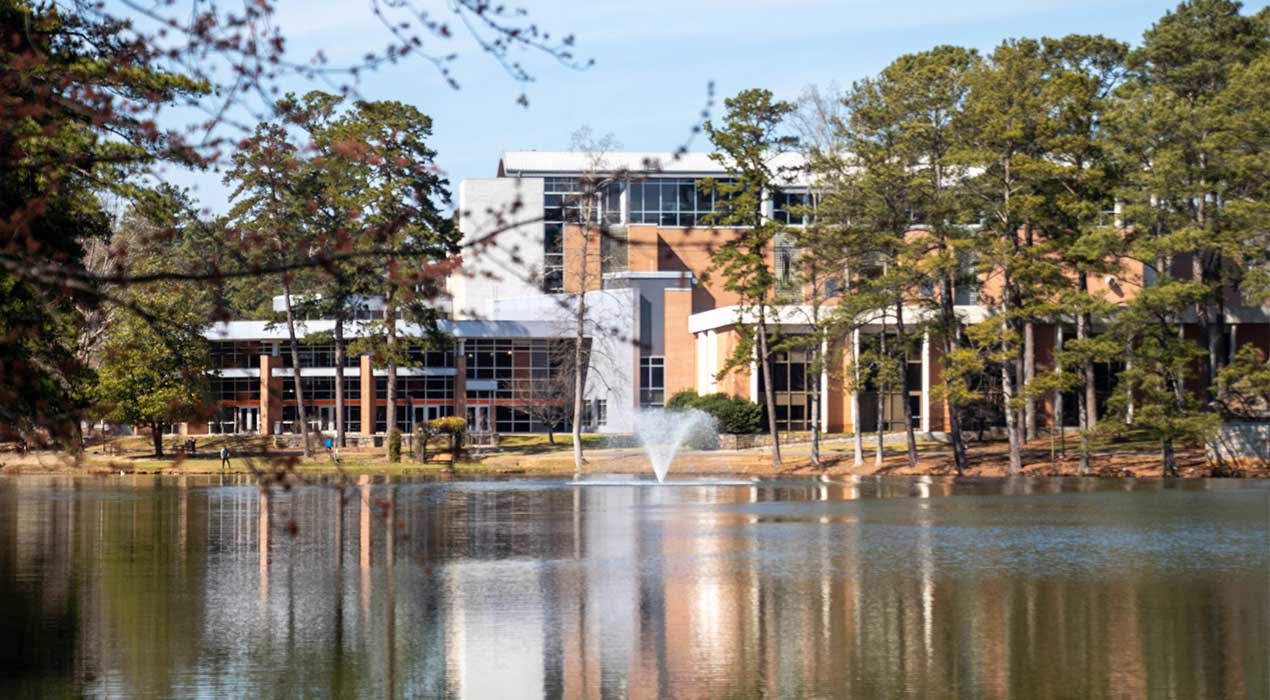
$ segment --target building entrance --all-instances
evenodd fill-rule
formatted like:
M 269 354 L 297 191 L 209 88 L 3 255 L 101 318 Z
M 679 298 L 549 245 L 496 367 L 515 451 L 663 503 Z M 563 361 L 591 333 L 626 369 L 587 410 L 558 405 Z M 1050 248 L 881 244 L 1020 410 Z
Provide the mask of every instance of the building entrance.
M 240 434 L 257 434 L 259 431 L 259 407 L 239 407 L 236 412 L 234 427 L 234 432 Z
M 468 432 L 474 434 L 488 434 L 494 432 L 494 425 L 492 415 L 492 407 L 485 405 L 468 405 L 466 420 L 467 418 Z

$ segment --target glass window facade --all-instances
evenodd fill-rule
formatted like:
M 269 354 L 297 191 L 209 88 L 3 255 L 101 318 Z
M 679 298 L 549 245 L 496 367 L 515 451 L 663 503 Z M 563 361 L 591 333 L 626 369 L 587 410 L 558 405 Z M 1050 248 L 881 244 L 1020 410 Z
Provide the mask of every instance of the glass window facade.
M 306 403 L 310 401 L 333 401 L 335 397 L 335 377 L 305 377 L 301 376 L 301 382 Z M 283 381 L 283 401 L 296 401 L 294 379 L 287 376 Z
M 221 369 L 260 368 L 260 355 L 270 353 L 270 346 L 256 342 L 229 342 L 219 341 L 210 343 L 210 351 L 212 367 Z
M 700 187 L 693 178 L 650 178 L 629 183 L 629 223 L 634 224 L 651 224 L 662 226 L 693 227 L 707 225 L 704 217 L 714 211 L 718 196 L 708 188 Z
M 468 404 L 493 405 L 494 430 L 501 432 L 545 432 L 545 426 L 517 406 L 520 402 L 541 400 L 555 394 L 565 395 L 571 391 L 568 364 L 564 361 L 571 357 L 571 341 L 556 339 L 472 339 L 467 341 L 465 349 L 466 377 L 468 381 L 496 381 L 496 389 L 490 390 L 469 388 L 466 393 Z
M 236 378 L 215 377 L 211 381 L 212 398 L 222 402 L 247 403 L 258 403 L 261 397 L 260 384 L 260 379 L 256 377 Z

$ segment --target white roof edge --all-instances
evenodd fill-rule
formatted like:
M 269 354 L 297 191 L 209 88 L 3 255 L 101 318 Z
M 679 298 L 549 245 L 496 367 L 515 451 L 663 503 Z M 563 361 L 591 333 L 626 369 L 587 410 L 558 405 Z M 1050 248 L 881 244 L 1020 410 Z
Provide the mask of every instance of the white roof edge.
M 679 279 L 684 278 L 696 280 L 696 275 L 689 271 L 619 271 L 602 274 L 604 279 Z
M 552 322 L 533 320 L 496 320 L 442 320 L 438 322 L 438 329 L 457 338 L 542 337 L 556 337 L 562 334 Z M 240 320 L 215 323 L 202 333 L 207 340 L 220 341 L 251 340 L 280 342 L 289 339 L 289 334 L 285 323 L 253 320 Z M 324 333 L 334 329 L 334 321 L 327 319 L 297 322 L 297 335 L 302 337 L 314 333 Z M 416 324 L 399 321 L 398 326 L 403 335 L 421 335 L 421 328 Z M 350 338 L 361 337 L 362 323 L 351 322 L 346 325 L 346 336 Z
M 566 175 L 590 171 L 605 172 L 623 171 L 656 174 L 698 174 L 704 176 L 723 174 L 727 171 L 723 164 L 715 161 L 708 152 L 690 152 L 679 154 L 672 152 L 609 152 L 595 155 L 571 151 L 506 151 L 500 159 L 500 169 L 505 177 Z M 774 166 L 788 168 L 800 168 L 807 162 L 802 154 L 789 152 L 771 154 L 770 163 Z

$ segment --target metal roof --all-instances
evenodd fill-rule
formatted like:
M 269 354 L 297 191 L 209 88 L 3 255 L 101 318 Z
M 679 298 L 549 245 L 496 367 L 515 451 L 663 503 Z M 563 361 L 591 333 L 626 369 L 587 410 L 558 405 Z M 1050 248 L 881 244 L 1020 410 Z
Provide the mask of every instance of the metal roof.
M 440 330 L 456 338 L 542 338 L 561 337 L 569 335 L 569 330 L 558 323 L 545 321 L 497 320 L 442 320 L 437 323 Z M 252 340 L 282 341 L 290 338 L 285 322 L 249 320 L 218 322 L 204 331 L 206 339 L 219 341 Z M 312 334 L 333 332 L 335 321 L 328 319 L 296 321 L 297 335 L 302 337 Z M 404 337 L 422 335 L 422 328 L 417 324 L 398 321 L 399 334 Z M 350 321 L 345 324 L 345 337 L 354 338 L 363 335 L 364 322 Z

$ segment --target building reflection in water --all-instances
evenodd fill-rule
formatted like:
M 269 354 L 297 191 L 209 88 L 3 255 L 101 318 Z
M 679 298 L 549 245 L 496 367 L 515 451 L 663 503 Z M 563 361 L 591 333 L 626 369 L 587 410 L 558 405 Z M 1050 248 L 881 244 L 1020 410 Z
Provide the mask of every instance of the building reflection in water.
M 736 488 L 651 488 L 384 483 L 365 478 L 346 490 L 327 487 L 262 490 L 256 486 L 138 479 L 95 481 L 51 478 L 0 481 L 0 582 L 10 634 L 0 638 L 0 697 L 87 695 L 122 697 L 305 695 L 344 697 L 861 697 L 1050 698 L 1071 697 L 1258 698 L 1270 695 L 1265 649 L 1270 647 L 1270 603 L 1266 599 L 1265 494 L 1246 490 L 1169 492 L 1155 484 L 1132 490 L 1066 482 L 967 484 L 944 479 L 811 481 Z M 348 548 L 356 548 L 357 576 L 345 570 Z

